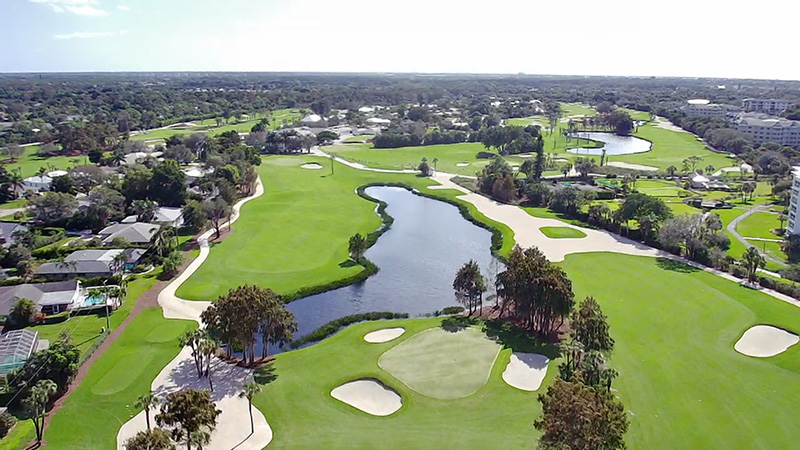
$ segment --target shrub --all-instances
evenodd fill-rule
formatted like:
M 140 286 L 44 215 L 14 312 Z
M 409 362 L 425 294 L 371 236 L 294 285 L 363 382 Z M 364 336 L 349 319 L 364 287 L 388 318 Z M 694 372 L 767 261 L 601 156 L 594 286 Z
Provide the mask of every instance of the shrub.
M 404 319 L 409 317 L 407 313 L 377 312 L 372 312 L 368 313 L 363 313 L 346 316 L 332 321 L 324 325 L 311 333 L 296 340 L 291 343 L 290 347 L 294 349 L 308 343 L 319 341 L 337 332 L 342 328 L 357 322 L 379 320 Z
M 7 411 L 3 411 L 0 415 L 0 438 L 5 437 L 12 428 L 16 424 L 17 420 Z
M 483 151 L 481 151 L 476 154 L 476 159 L 492 159 L 497 156 L 495 153 Z
M 441 310 L 442 314 L 445 315 L 459 314 L 463 312 L 464 311 L 464 307 L 460 306 L 449 306 L 451 307 L 446 307 Z

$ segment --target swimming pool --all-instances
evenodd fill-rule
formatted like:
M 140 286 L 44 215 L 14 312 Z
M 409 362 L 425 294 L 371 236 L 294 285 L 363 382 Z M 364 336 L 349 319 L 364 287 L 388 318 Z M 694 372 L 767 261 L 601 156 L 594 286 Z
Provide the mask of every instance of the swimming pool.
M 92 294 L 84 299 L 80 307 L 88 307 L 104 305 L 106 300 L 102 294 Z

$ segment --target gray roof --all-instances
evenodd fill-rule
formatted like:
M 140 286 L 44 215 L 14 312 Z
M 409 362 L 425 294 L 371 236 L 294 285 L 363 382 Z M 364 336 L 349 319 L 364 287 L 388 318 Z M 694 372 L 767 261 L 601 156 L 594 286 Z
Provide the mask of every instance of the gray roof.
M 154 222 L 172 222 L 178 219 L 182 216 L 182 212 L 181 208 L 175 207 L 160 207 L 155 211 L 154 218 Z
M 103 238 L 104 243 L 110 242 L 116 238 L 121 238 L 131 243 L 149 243 L 160 228 L 161 225 L 141 222 L 135 223 L 128 223 L 111 225 L 100 231 L 99 235 Z
M 74 263 L 74 267 L 69 266 L 58 262 L 50 262 L 42 264 L 35 272 L 40 275 L 73 274 L 76 276 L 83 274 L 95 274 L 112 273 L 111 265 L 115 256 L 121 253 L 126 254 L 126 263 L 136 264 L 141 257 L 146 251 L 145 249 L 90 249 L 75 251 L 63 260 Z
M 753 116 L 742 116 L 737 123 L 742 124 L 743 123 L 750 126 L 767 127 L 772 127 L 774 128 L 779 127 L 783 128 L 796 127 L 800 127 L 800 122 L 781 118 L 771 117 L 769 118 Z
M 8 315 L 14 304 L 19 298 L 26 298 L 32 300 L 36 305 L 59 304 L 70 303 L 78 285 L 77 280 L 66 281 L 47 283 L 25 284 L 6 286 L 0 286 L 0 315 Z

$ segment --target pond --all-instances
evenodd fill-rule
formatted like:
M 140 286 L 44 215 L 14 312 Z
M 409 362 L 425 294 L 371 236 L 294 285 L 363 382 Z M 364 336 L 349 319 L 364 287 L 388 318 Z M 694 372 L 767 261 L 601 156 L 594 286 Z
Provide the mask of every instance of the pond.
M 574 137 L 589 139 L 605 143 L 602 148 L 577 148 L 567 149 L 567 152 L 578 154 L 595 155 L 601 155 L 604 148 L 607 155 L 621 155 L 648 152 L 651 148 L 651 142 L 637 137 L 629 136 L 619 136 L 613 133 L 605 132 L 581 132 L 573 134 Z
M 371 187 L 366 190 L 367 194 L 388 204 L 386 211 L 395 219 L 391 227 L 364 255 L 381 269 L 363 282 L 293 301 L 286 306 L 295 316 L 299 327 L 295 340 L 335 319 L 357 313 L 380 311 L 407 313 L 412 317 L 429 314 L 449 306 L 457 305 L 452 288 L 452 281 L 458 269 L 470 259 L 475 259 L 486 274 L 494 258 L 491 254 L 491 233 L 465 220 L 455 206 L 416 195 L 405 189 L 393 187 Z M 279 350 L 271 347 L 271 354 Z

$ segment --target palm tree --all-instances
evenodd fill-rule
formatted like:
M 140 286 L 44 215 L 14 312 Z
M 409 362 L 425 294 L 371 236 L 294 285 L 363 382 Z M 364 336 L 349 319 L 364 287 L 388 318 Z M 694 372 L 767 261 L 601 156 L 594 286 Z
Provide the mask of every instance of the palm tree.
M 57 384 L 51 380 L 44 379 L 38 381 L 31 389 L 29 394 L 22 402 L 24 408 L 34 423 L 37 437 L 37 443 L 41 443 L 43 432 L 43 423 L 46 410 L 46 406 L 50 399 L 57 391 Z
M 121 272 L 128 260 L 128 255 L 123 251 L 121 251 L 112 258 L 111 265 L 114 274 Z
M 434 167 L 434 171 L 436 171 L 437 164 L 439 160 L 438 157 L 434 157 L 432 161 L 432 163 Z
M 255 433 L 254 432 L 254 425 L 252 409 L 252 400 L 255 395 L 261 391 L 261 386 L 254 382 L 250 382 L 244 386 L 242 391 L 238 394 L 240 398 L 247 398 L 249 406 L 250 421 L 251 427 L 251 434 Z
M 66 270 L 72 272 L 76 271 L 77 263 L 74 261 L 68 260 L 64 257 L 62 256 L 59 261 L 56 262 L 56 267 L 62 270 Z
M 671 165 L 670 166 L 666 168 L 666 171 L 670 177 L 674 177 L 675 174 L 678 170 L 677 166 Z
M 747 278 L 749 282 L 754 283 L 758 269 L 763 268 L 766 264 L 766 260 L 758 251 L 755 247 L 749 247 L 744 253 L 742 257 L 742 262 L 747 273 Z
M 24 179 L 19 171 L 14 171 L 9 174 L 9 188 L 16 193 L 17 190 L 24 191 L 25 184 Z
M 116 150 L 111 154 L 110 158 L 110 162 L 115 165 L 120 166 L 124 161 L 125 163 L 125 154 L 120 150 Z
M 151 431 L 150 412 L 150 408 L 154 409 L 158 405 L 159 401 L 158 397 L 154 393 L 150 392 L 150 393 L 143 395 L 139 396 L 134 405 L 135 408 L 144 410 L 146 415 L 147 429 Z

